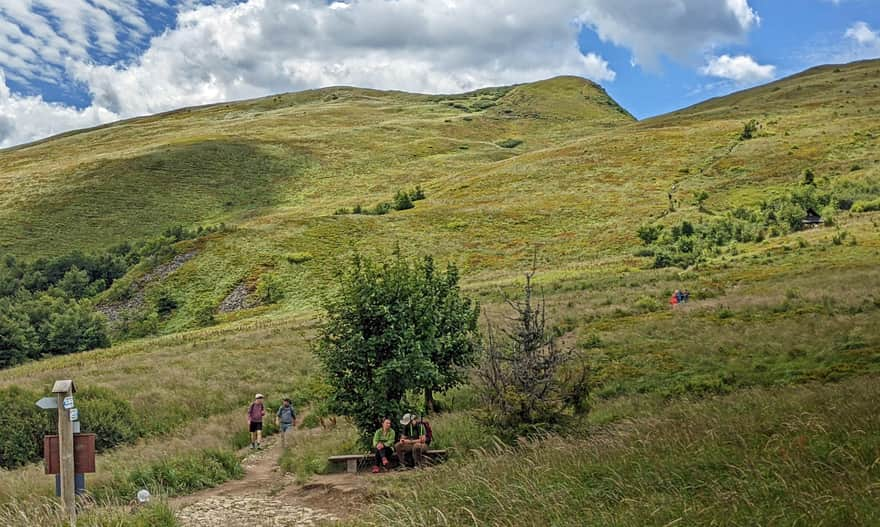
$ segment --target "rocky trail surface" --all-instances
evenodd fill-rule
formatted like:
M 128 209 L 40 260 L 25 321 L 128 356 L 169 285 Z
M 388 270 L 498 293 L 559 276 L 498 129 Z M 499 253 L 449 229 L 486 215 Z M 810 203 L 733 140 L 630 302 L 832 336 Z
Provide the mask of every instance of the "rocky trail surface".
M 183 527 L 307 527 L 331 524 L 336 520 L 349 516 L 367 504 L 366 492 L 370 477 L 366 474 L 353 476 L 345 474 L 316 477 L 305 485 L 298 485 L 292 475 L 285 475 L 278 465 L 278 460 L 283 451 L 279 437 L 275 436 L 264 440 L 264 449 L 250 452 L 243 462 L 245 476 L 239 480 L 233 480 L 214 488 L 173 500 L 172 505 L 177 512 L 178 520 Z M 299 431 L 295 433 L 310 433 Z

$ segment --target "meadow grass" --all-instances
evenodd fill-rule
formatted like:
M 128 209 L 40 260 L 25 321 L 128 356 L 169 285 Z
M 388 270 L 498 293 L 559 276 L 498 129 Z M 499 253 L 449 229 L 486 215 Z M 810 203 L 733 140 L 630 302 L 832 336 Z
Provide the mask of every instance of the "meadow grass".
M 564 526 L 599 525 L 874 525 L 880 518 L 878 503 L 880 422 L 874 409 L 878 383 L 876 377 L 862 377 L 835 384 L 811 384 L 795 388 L 742 390 L 730 396 L 672 402 L 649 414 L 605 425 L 588 425 L 570 437 L 549 436 L 513 447 L 497 445 L 469 458 L 455 460 L 429 471 L 378 482 L 378 503 L 367 517 L 351 520 L 346 525 L 505 525 Z

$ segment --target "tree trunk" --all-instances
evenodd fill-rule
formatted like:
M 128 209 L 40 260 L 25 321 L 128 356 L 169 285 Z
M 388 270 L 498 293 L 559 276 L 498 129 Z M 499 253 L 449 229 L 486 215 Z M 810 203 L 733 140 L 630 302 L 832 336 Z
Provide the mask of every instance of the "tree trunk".
M 425 411 L 426 415 L 434 413 L 435 408 L 434 407 L 434 401 L 433 392 L 432 388 L 425 388 Z

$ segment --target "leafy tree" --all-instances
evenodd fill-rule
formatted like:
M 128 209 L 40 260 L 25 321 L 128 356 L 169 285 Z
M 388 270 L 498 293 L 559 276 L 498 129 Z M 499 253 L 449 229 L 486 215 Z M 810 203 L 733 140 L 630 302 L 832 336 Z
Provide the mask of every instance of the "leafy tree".
M 376 262 L 364 256 L 354 256 L 350 267 L 340 275 L 340 290 L 325 303 L 327 319 L 321 331 L 317 352 L 325 368 L 332 393 L 330 410 L 352 417 L 365 442 L 384 417 L 402 414 L 402 400 L 408 391 L 426 391 L 429 399 L 435 390 L 445 390 L 463 381 L 462 369 L 475 361 L 477 345 L 475 341 L 478 308 L 473 302 L 461 296 L 458 284 L 458 271 L 450 265 L 445 273 L 436 270 L 430 257 L 412 263 L 401 256 L 399 249 L 389 261 Z
M 49 317 L 46 326 L 46 352 L 53 354 L 65 354 L 84 351 L 100 347 L 108 347 L 110 343 L 104 318 L 85 303 L 70 302 L 65 310 L 52 313 Z
M 36 336 L 28 318 L 24 313 L 16 309 L 8 302 L 0 302 L 0 368 L 10 367 L 30 359 L 36 351 Z

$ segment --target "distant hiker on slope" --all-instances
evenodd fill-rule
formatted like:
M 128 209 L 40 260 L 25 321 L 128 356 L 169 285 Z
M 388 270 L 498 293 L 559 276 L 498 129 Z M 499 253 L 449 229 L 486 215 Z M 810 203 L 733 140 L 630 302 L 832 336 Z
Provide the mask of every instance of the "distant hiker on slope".
M 257 393 L 254 400 L 249 407 L 247 412 L 249 428 L 251 435 L 251 449 L 259 449 L 261 446 L 263 419 L 266 413 L 263 403 L 263 394 Z
M 282 406 L 278 410 L 276 414 L 276 425 L 280 426 L 282 442 L 282 447 L 286 446 L 286 437 L 287 433 L 295 424 L 296 416 L 294 408 L 291 405 L 291 400 L 288 398 L 284 398 Z
M 372 470 L 373 473 L 379 473 L 380 467 L 387 468 L 392 451 L 396 436 L 395 432 L 391 427 L 391 419 L 385 418 L 382 422 L 382 427 L 375 432 L 372 443 L 376 458 L 376 462 Z
M 680 291 L 676 290 L 675 291 L 672 295 L 669 301 L 671 308 L 675 308 L 679 302 L 679 292 Z

